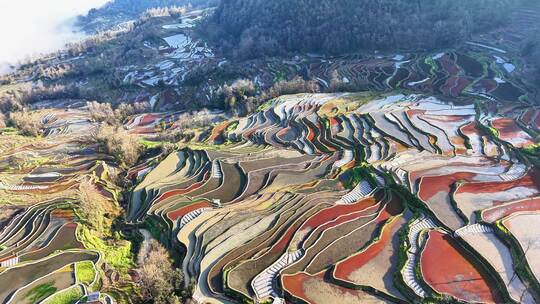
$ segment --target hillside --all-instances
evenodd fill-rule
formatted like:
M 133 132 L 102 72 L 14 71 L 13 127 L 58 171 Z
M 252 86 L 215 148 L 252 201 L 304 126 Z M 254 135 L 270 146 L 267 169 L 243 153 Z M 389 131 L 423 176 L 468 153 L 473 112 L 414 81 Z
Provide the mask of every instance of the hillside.
M 192 7 L 208 7 L 213 5 L 217 5 L 219 0 L 114 0 L 101 7 L 90 10 L 87 15 L 78 17 L 77 24 L 85 31 L 91 33 L 106 30 L 118 24 L 132 19 L 136 19 L 139 15 L 149 9 L 160 8 L 189 6 Z
M 512 107 L 494 100 L 476 101 L 471 99 L 443 101 L 434 96 L 394 93 L 382 95 L 367 92 L 352 94 L 301 94 L 278 97 L 252 116 L 218 123 L 205 141 L 182 144 L 156 167 L 142 166 L 136 170 L 150 170 L 134 190 L 126 216 L 129 222 L 140 223 L 149 218 L 162 221 L 185 252 L 182 265 L 185 277 L 194 280 L 194 299 L 199 303 L 267 303 L 311 303 L 316 304 L 351 303 L 538 303 L 537 281 L 540 269 L 534 259 L 540 252 L 532 243 L 538 235 L 530 221 L 539 220 L 540 194 L 539 173 L 527 155 L 540 126 L 540 111 L 518 101 Z M 533 274 L 525 276 L 522 271 L 530 266 Z
M 220 7 L 176 7 L 182 3 L 207 5 L 214 0 L 117 0 L 89 14 L 85 28 L 90 32 L 107 28 L 59 51 L 21 64 L 13 73 L 0 78 L 0 303 L 85 304 L 90 296 L 99 296 L 97 303 L 141 304 L 218 303 L 288 304 L 427 303 L 540 303 L 540 234 L 536 224 L 540 217 L 540 81 L 535 80 L 540 62 L 540 2 L 513 6 L 501 24 L 499 12 L 508 7 L 506 1 L 389 0 L 295 1 L 224 0 Z
M 318 51 L 328 53 L 341 53 L 361 50 L 431 49 L 449 46 L 456 42 L 467 38 L 474 32 L 499 25 L 510 6 L 511 1 L 491 0 L 471 1 L 465 0 L 449 1 L 451 0 L 438 1 L 423 0 L 413 1 L 377 0 L 343 0 L 338 3 L 325 0 L 305 0 L 299 1 L 277 0 L 273 1 L 259 0 L 223 0 L 205 29 L 217 43 L 230 49 L 239 47 L 235 52 L 241 56 L 248 57 L 265 54 L 277 54 L 283 51 Z

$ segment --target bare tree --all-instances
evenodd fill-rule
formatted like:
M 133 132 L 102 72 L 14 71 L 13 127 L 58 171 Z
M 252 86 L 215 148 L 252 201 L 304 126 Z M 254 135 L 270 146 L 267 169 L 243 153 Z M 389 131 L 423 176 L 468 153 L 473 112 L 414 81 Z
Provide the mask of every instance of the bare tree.
M 106 225 L 105 220 L 105 212 L 104 207 L 106 203 L 105 199 L 98 191 L 90 179 L 86 179 L 79 185 L 79 212 L 83 218 L 92 229 L 98 232 L 103 232 Z
M 119 162 L 125 165 L 130 166 L 134 165 L 139 159 L 142 149 L 141 145 L 135 135 L 130 134 L 123 128 L 119 126 L 105 125 L 101 125 L 93 136 L 93 141 L 99 144 L 102 150 L 106 153 L 114 157 Z
M 274 98 L 279 96 L 288 94 L 307 93 L 316 93 L 320 91 L 320 88 L 316 81 L 312 80 L 305 80 L 298 76 L 288 81 L 283 81 L 275 83 L 269 90 L 268 95 L 269 98 Z
M 39 136 L 42 132 L 43 125 L 39 116 L 30 114 L 26 109 L 21 110 L 23 111 L 17 112 L 11 112 L 9 117 L 10 123 L 20 130 L 24 135 L 31 136 Z
M 0 129 L 5 128 L 6 126 L 6 119 L 5 115 L 1 112 L 0 113 Z
M 141 247 L 138 258 L 138 270 L 141 280 L 141 290 L 143 298 L 148 301 L 152 301 L 155 303 L 172 304 L 181 303 L 180 297 L 178 296 L 177 292 L 182 289 L 184 282 L 183 274 L 178 270 L 173 267 L 168 253 L 164 247 L 153 239 L 144 241 Z
M 115 124 L 117 121 L 113 110 L 111 104 L 107 103 L 98 103 L 97 101 L 87 102 L 88 109 L 93 120 L 97 122 L 104 122 L 110 124 Z
M 114 114 L 117 120 L 121 122 L 125 120 L 127 118 L 133 115 L 144 113 L 150 111 L 150 104 L 147 102 L 136 102 L 132 104 L 122 103 L 114 110 Z

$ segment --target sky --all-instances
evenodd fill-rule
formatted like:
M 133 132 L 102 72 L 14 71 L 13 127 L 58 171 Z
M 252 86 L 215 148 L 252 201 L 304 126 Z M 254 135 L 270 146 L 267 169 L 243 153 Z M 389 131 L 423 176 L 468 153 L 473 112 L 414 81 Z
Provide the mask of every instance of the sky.
M 0 74 L 7 72 L 9 64 L 14 64 L 30 56 L 42 53 L 46 53 L 63 48 L 67 42 L 77 40 L 82 37 L 82 33 L 74 33 L 73 21 L 75 16 L 87 13 L 89 9 L 103 5 L 109 0 L 0 0 Z

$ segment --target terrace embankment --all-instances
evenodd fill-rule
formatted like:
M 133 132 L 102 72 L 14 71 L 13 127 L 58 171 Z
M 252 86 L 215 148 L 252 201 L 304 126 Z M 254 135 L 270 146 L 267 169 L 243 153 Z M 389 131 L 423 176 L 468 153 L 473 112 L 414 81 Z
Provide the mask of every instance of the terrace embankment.
M 530 210 L 537 193 L 536 169 L 521 155 L 520 145 L 513 146 L 505 132 L 491 131 L 501 124 L 492 124 L 494 118 L 512 121 L 512 135 L 532 132 L 520 122 L 531 118 L 531 111 L 525 104 L 495 109 L 490 99 L 483 101 L 461 99 L 455 103 L 420 94 L 386 94 L 378 95 L 341 93 L 337 94 L 302 94 L 279 97 L 253 115 L 239 119 L 232 129 L 217 125 L 207 143 L 187 143 L 150 171 L 136 189 L 130 205 L 131 221 L 142 221 L 149 216 L 162 219 L 171 228 L 177 243 L 185 249 L 183 264 L 185 275 L 196 280 L 194 299 L 212 303 L 254 299 L 258 301 L 328 303 L 330 294 L 345 301 L 403 301 L 451 298 L 461 301 L 506 303 L 511 302 L 533 303 L 539 297 L 529 278 L 511 270 L 517 263 L 484 219 L 503 220 L 522 208 Z M 460 267 L 450 267 L 461 280 L 436 278 L 438 261 L 451 256 L 459 259 Z M 449 57 L 444 59 L 449 70 L 452 61 L 467 62 L 461 57 Z M 212 138 L 224 139 L 226 144 L 215 144 Z M 528 139 L 520 142 L 526 147 L 535 144 Z M 474 233 L 483 233 L 481 240 L 475 241 Z M 417 258 L 407 255 L 409 250 L 418 254 Z M 438 237 L 441 245 L 432 245 Z
M 100 148 L 92 138 L 98 127 L 86 107 L 67 109 L 43 109 L 32 111 L 32 115 L 39 122 L 41 135 L 36 137 L 22 136 L 14 129 L 6 129 L 0 132 L 0 212 L 7 219 L 2 221 L 0 233 L 0 286 L 0 303 L 35 303 L 51 296 L 62 298 L 62 294 L 72 292 L 76 300 L 85 295 L 78 291 L 83 288 L 85 293 L 102 290 L 104 296 L 112 290 L 123 292 L 122 282 L 131 280 L 127 272 L 133 263 L 130 242 L 122 240 L 121 233 L 112 238 L 111 224 L 121 212 L 118 203 L 120 188 L 113 183 L 111 178 L 122 170 L 114 158 L 101 152 Z M 75 279 L 77 271 L 73 264 L 86 260 L 98 275 L 92 280 L 81 282 Z M 111 287 L 105 287 L 106 272 L 121 273 L 120 280 L 106 282 Z

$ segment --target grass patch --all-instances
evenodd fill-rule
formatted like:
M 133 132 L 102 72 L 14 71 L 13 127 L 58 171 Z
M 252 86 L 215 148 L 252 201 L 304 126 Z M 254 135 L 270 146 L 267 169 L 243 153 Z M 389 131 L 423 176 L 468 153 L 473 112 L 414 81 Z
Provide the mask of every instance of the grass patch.
M 44 299 L 53 294 L 57 291 L 57 289 L 54 285 L 54 282 L 47 282 L 49 283 L 42 284 L 37 286 L 28 292 L 25 297 L 27 299 L 32 303 L 36 303 Z
M 130 241 L 115 241 L 114 244 L 109 244 L 92 233 L 92 231 L 80 224 L 77 234 L 78 239 L 84 244 L 85 248 L 98 251 L 102 254 L 104 260 L 115 269 L 119 271 L 127 272 L 128 269 L 134 267 L 132 245 Z
M 492 137 L 496 138 L 500 138 L 500 135 L 498 130 L 493 127 L 489 127 L 485 130 L 490 133 Z
M 533 156 L 540 157 L 540 143 L 536 143 L 536 144 L 531 145 L 527 147 L 523 148 L 522 149 L 523 152 Z
M 74 287 L 60 292 L 52 297 L 48 300 L 42 303 L 45 304 L 72 304 L 77 302 L 83 295 L 82 289 L 78 287 Z
M 18 132 L 17 129 L 16 129 L 12 127 L 7 127 L 0 130 L 3 134 L 9 134 L 13 135 L 17 133 Z
M 75 272 L 76 278 L 78 283 L 82 283 L 87 285 L 91 284 L 94 280 L 96 274 L 94 268 L 93 263 L 90 261 L 82 261 L 84 262 L 79 262 L 75 264 Z
M 269 100 L 260 105 L 257 109 L 256 112 L 261 112 L 270 109 L 273 105 L 275 101 L 275 99 L 270 99 L 272 100 Z
M 540 167 L 540 143 L 538 143 L 524 148 L 518 149 L 518 151 L 523 158 L 524 158 L 537 167 Z
M 159 141 L 151 141 L 143 139 L 139 139 L 140 144 L 145 148 L 143 149 L 153 149 L 158 148 L 162 146 L 163 142 Z
M 425 64 L 429 65 L 431 67 L 430 72 L 432 74 L 436 74 L 437 70 L 438 70 L 438 66 L 434 59 L 430 56 L 426 58 L 425 59 Z
M 229 124 L 230 125 L 226 128 L 226 132 L 229 133 L 234 132 L 237 128 L 239 124 L 239 121 L 233 121 L 233 122 Z
M 20 158 L 18 159 L 14 159 L 14 160 L 12 164 L 10 164 L 11 170 L 15 170 L 19 171 L 32 169 L 46 164 L 50 162 L 51 160 L 50 158 L 46 157 L 40 157 L 42 158 L 24 159 Z

